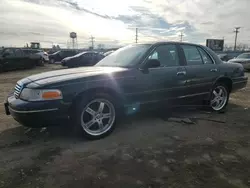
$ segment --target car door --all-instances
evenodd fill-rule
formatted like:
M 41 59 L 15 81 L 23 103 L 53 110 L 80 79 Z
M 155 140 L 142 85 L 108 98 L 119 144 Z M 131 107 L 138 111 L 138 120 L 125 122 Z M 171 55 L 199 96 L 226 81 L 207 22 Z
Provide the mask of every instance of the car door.
M 212 86 L 214 82 L 217 78 L 219 74 L 219 69 L 217 65 L 210 55 L 202 48 L 198 46 L 184 44 L 186 45 L 181 45 L 185 58 L 186 64 L 187 79 L 187 83 L 189 90 L 189 95 L 192 97 L 207 95 L 209 93 Z
M 15 56 L 14 49 L 8 48 L 10 49 L 5 49 L 3 52 L 3 69 L 6 70 L 11 70 L 17 68 L 17 66 Z
M 138 90 L 143 91 L 139 96 L 138 100 L 142 103 L 150 104 L 150 103 L 166 101 L 170 103 L 174 102 L 176 98 L 177 100 L 181 96 L 185 94 L 186 78 L 186 72 L 185 67 L 181 65 L 181 63 L 177 46 L 174 44 L 164 44 L 156 47 L 150 54 L 146 59 L 146 61 L 150 59 L 157 59 L 160 63 L 160 67 L 150 68 L 141 71 L 141 73 L 138 77 L 139 83 L 137 84 Z
M 15 49 L 15 57 L 14 57 L 16 64 L 17 67 L 20 68 L 28 67 L 30 64 L 30 59 L 28 58 L 29 56 L 24 54 L 24 52 L 20 49 Z

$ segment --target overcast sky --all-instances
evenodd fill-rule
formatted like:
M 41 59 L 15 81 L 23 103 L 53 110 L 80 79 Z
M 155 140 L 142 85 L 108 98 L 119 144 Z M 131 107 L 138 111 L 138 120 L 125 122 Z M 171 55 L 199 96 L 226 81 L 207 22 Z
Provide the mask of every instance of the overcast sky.
M 148 0 L 0 0 L 0 46 L 21 46 L 32 41 L 40 41 L 43 47 L 50 47 L 52 43 L 57 43 L 61 46 L 66 47 L 69 39 L 69 32 L 73 31 L 78 34 L 78 42 L 80 47 L 86 47 L 90 45 L 89 39 L 91 35 L 95 37 L 95 45 L 104 44 L 107 46 L 113 46 L 122 45 L 135 42 L 135 28 L 138 27 L 139 32 L 138 37 L 139 41 L 174 40 L 180 40 L 180 32 L 184 34 L 183 40 L 185 41 L 204 44 L 206 38 L 225 38 L 225 43 L 230 44 L 234 42 L 234 35 L 233 31 L 235 26 L 241 27 L 238 39 L 239 43 L 250 44 L 250 23 L 248 19 L 250 16 L 250 0 Z

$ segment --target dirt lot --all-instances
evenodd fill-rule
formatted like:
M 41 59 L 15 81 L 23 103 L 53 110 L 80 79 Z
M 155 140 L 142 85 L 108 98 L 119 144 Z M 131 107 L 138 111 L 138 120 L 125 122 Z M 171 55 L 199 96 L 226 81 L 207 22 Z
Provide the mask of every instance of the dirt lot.
M 218 114 L 187 108 L 170 112 L 166 111 L 160 115 L 154 114 L 139 114 L 133 117 L 129 117 L 117 126 L 116 130 L 107 138 L 96 141 L 86 141 L 71 134 L 68 127 L 55 127 L 47 129 L 26 129 L 15 122 L 12 118 L 5 115 L 3 107 L 0 108 L 0 187 L 12 188 L 61 187 L 67 187 L 115 188 L 119 187 L 130 188 L 136 187 L 141 188 L 158 188 L 162 187 L 175 188 L 189 187 L 226 188 L 243 188 L 250 187 L 250 98 L 250 83 L 247 88 L 231 95 L 230 102 L 226 113 Z M 31 74 L 59 68 L 58 66 L 47 65 L 41 68 L 17 71 L 0 74 L 0 102 L 2 102 L 10 89 L 14 87 L 16 81 Z

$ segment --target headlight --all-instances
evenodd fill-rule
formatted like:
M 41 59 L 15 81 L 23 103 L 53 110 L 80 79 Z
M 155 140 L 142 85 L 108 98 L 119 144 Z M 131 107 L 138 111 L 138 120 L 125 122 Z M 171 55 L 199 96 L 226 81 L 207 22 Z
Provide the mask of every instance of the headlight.
M 38 101 L 51 100 L 55 100 L 62 99 L 62 94 L 60 90 L 56 90 L 52 89 L 44 90 L 34 89 L 24 88 L 21 93 L 20 95 L 20 99 L 21 99 L 29 101 Z

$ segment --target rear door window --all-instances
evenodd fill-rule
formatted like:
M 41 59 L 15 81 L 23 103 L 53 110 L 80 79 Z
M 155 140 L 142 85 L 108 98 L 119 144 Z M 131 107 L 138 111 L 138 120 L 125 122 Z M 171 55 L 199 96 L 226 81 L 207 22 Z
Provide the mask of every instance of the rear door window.
M 197 46 L 187 45 L 181 45 L 182 48 L 184 52 L 187 64 L 188 65 L 202 65 L 203 63 L 202 58 L 200 54 L 200 53 L 196 47 Z

